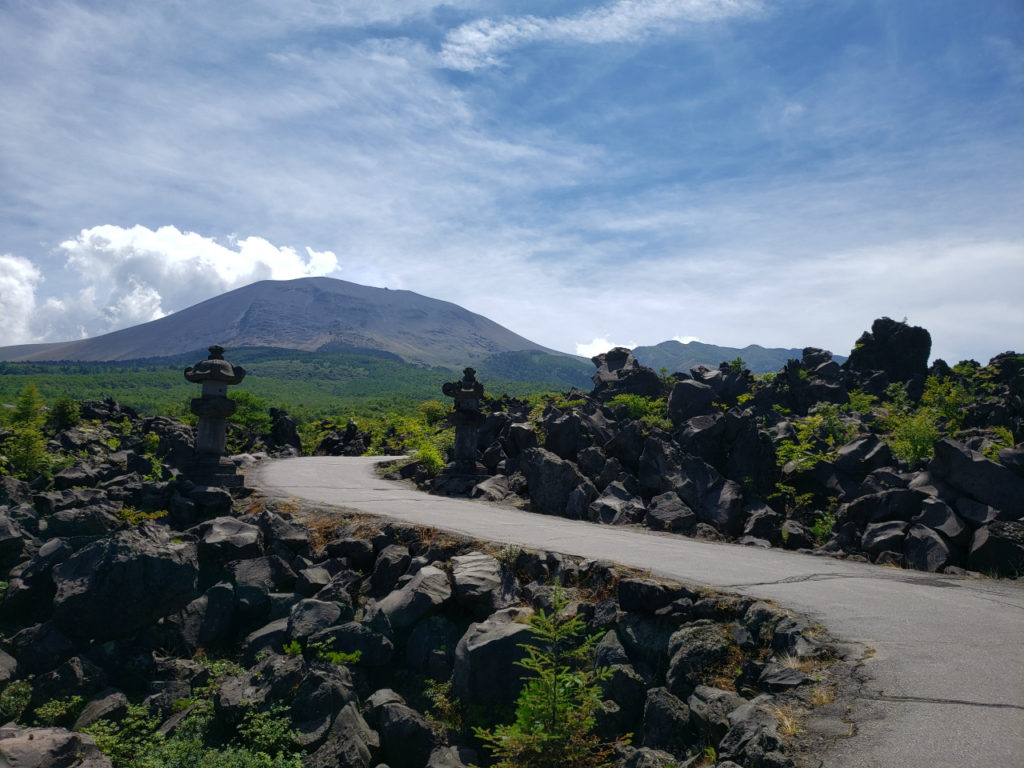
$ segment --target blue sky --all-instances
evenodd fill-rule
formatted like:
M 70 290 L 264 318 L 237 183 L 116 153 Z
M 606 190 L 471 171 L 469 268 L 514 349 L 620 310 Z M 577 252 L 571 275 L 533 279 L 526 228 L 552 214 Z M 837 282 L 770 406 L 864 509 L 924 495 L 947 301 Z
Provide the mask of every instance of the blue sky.
M 326 274 L 364 284 L 403 288 L 460 304 L 549 347 L 591 353 L 607 346 L 693 338 L 724 345 L 823 346 L 844 354 L 873 319 L 886 314 L 930 329 L 935 357 L 980 359 L 1024 345 L 1024 8 L 1020 0 L 618 0 L 583 2 L 244 0 L 133 3 L 6 0 L 0 11 L 0 322 L 8 343 L 78 338 L 149 320 L 254 280 Z

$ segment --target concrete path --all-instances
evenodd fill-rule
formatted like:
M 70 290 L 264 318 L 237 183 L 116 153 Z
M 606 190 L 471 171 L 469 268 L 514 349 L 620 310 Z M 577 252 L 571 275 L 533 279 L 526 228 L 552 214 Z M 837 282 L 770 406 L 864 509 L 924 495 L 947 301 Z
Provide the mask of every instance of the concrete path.
M 381 458 L 323 458 L 275 460 L 250 471 L 248 483 L 270 495 L 293 497 L 454 532 L 481 539 L 621 563 L 681 581 L 771 599 L 825 625 L 834 637 L 876 649 L 864 668 L 870 680 L 852 709 L 858 735 L 840 740 L 822 759 L 828 768 L 1024 768 L 1024 584 L 1005 581 L 960 579 L 786 552 L 699 541 L 677 536 L 543 516 L 500 505 L 435 497 L 377 477 L 373 467 Z

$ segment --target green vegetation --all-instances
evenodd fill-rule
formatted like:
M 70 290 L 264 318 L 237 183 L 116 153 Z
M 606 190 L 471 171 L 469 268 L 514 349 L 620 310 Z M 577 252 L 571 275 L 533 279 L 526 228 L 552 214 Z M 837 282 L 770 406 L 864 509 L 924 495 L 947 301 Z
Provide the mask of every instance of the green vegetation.
M 29 681 L 22 679 L 8 683 L 0 694 L 0 712 L 6 718 L 20 723 L 27 708 L 31 699 L 32 689 Z
M 813 524 L 809 527 L 809 531 L 813 534 L 818 543 L 822 543 L 826 542 L 833 532 L 836 521 L 836 516 L 834 512 L 830 511 L 825 511 L 818 516 Z
M 997 461 L 999 452 L 1004 449 L 1014 447 L 1015 443 L 1013 433 L 1005 427 L 998 427 L 993 427 L 996 437 L 991 444 L 983 452 L 986 457 L 993 461 Z
M 843 410 L 860 413 L 866 413 L 871 411 L 877 403 L 877 398 L 860 390 L 855 389 L 848 392 L 848 405 Z
M 817 464 L 834 456 L 837 449 L 857 435 L 857 425 L 842 421 L 839 407 L 829 403 L 817 403 L 807 417 L 794 423 L 795 439 L 783 440 L 777 447 L 777 461 L 780 467 L 793 462 L 798 470 L 811 469 Z
M 231 392 L 243 391 L 307 420 L 330 417 L 338 413 L 366 416 L 414 412 L 420 403 L 439 394 L 441 381 L 461 378 L 461 371 L 410 365 L 392 355 L 330 351 L 311 352 L 276 348 L 243 347 L 227 351 L 227 357 L 247 370 L 246 380 Z M 188 401 L 198 395 L 198 387 L 185 381 L 181 371 L 207 355 L 200 351 L 168 358 L 115 362 L 72 362 L 18 363 L 0 362 L 0 403 L 11 403 L 25 384 L 32 381 L 45 401 L 66 397 L 82 400 L 108 396 L 143 413 L 189 420 Z M 507 353 L 477 365 L 478 375 L 490 392 L 513 391 L 519 396 L 566 388 L 571 385 L 587 386 L 592 365 L 573 358 L 539 353 Z
M 672 425 L 667 416 L 667 401 L 663 398 L 653 398 L 630 394 L 617 394 L 609 402 L 610 406 L 625 405 L 631 419 L 638 420 L 648 429 L 657 428 L 672 430 Z
M 302 644 L 296 639 L 284 645 L 283 650 L 286 655 L 297 656 L 302 655 L 306 652 L 311 652 L 319 660 L 334 664 L 349 665 L 357 664 L 361 660 L 362 654 L 359 650 L 351 652 L 334 651 L 329 648 L 333 643 L 333 638 L 326 641 L 310 643 L 304 652 Z
M 952 378 L 940 379 L 934 376 L 928 377 L 919 404 L 911 401 L 904 386 L 898 383 L 892 384 L 886 391 L 886 398 L 880 410 L 883 414 L 880 426 L 886 433 L 885 438 L 894 455 L 914 466 L 934 455 L 934 442 L 945 435 L 954 435 L 963 425 L 967 407 L 978 395 L 967 382 L 980 380 L 975 373 L 971 378 L 959 381 Z
M 132 525 L 138 525 L 147 520 L 157 520 L 164 517 L 168 514 L 168 510 L 158 510 L 150 512 L 142 511 L 136 509 L 130 506 L 126 506 L 116 513 L 117 518 Z
M 584 620 L 577 614 L 566 616 L 564 612 L 570 602 L 564 593 L 556 588 L 550 612 L 540 611 L 529 620 L 535 642 L 522 645 L 528 656 L 518 664 L 532 674 L 520 694 L 513 723 L 489 729 L 475 728 L 474 734 L 487 745 L 496 759 L 495 768 L 598 768 L 612 764 L 612 745 L 601 741 L 594 732 L 595 716 L 601 705 L 599 682 L 610 677 L 610 669 L 589 667 L 598 636 L 584 637 Z
M 211 674 L 211 682 L 204 688 L 193 689 L 193 699 L 182 702 L 183 720 L 169 737 L 159 732 L 160 718 L 141 704 L 131 705 L 120 721 L 100 720 L 82 730 L 94 738 L 101 751 L 109 757 L 115 768 L 301 768 L 301 757 L 293 750 L 294 734 L 285 707 L 279 705 L 267 711 L 248 710 L 235 733 L 221 733 L 214 725 L 213 702 L 223 678 L 241 671 L 235 664 L 222 661 L 206 662 Z
M 35 716 L 36 724 L 45 727 L 51 727 L 55 726 L 70 727 L 79 713 L 85 702 L 81 696 L 76 695 L 70 697 L 53 699 L 42 704 L 35 709 Z
M 741 373 L 747 366 L 746 362 L 744 361 L 742 357 L 738 356 L 736 358 L 728 362 L 728 366 L 731 371 L 735 373 Z

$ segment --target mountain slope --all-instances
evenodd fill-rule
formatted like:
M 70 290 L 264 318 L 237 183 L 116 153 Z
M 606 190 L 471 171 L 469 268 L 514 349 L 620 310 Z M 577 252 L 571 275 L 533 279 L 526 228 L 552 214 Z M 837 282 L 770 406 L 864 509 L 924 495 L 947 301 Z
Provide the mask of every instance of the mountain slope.
M 656 370 L 665 368 L 670 372 L 686 372 L 700 364 L 715 369 L 722 362 L 729 362 L 740 356 L 752 373 L 765 373 L 779 371 L 789 359 L 801 359 L 802 349 L 766 348 L 756 345 L 749 345 L 743 348 L 724 347 L 694 341 L 686 343 L 670 340 L 651 346 L 641 346 L 633 349 L 633 354 L 640 363 Z M 841 363 L 846 359 L 842 356 L 834 355 L 834 359 Z
M 369 287 L 334 279 L 318 277 L 284 281 L 264 281 L 248 285 L 154 321 L 93 338 L 61 343 L 0 348 L 0 360 L 15 361 L 71 360 L 76 361 L 114 361 L 177 355 L 219 344 L 227 348 L 253 346 L 306 350 L 373 351 L 393 354 L 412 364 L 458 368 L 484 360 L 492 355 L 525 350 L 558 355 L 562 354 L 538 345 L 484 317 L 453 304 L 414 293 Z

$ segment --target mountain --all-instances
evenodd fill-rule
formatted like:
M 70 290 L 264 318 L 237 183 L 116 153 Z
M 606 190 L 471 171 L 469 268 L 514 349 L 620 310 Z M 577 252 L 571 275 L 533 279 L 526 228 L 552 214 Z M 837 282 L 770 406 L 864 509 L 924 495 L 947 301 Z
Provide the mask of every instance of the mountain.
M 670 340 L 651 346 L 642 346 L 632 349 L 633 354 L 640 364 L 659 370 L 665 368 L 669 373 L 686 372 L 700 364 L 715 369 L 721 362 L 729 362 L 740 356 L 752 373 L 766 373 L 779 371 L 791 359 L 801 359 L 802 349 L 765 348 L 758 345 L 749 345 L 743 348 L 724 347 L 694 341 L 686 343 Z M 847 358 L 834 354 L 835 361 L 842 363 Z
M 173 356 L 204 349 L 215 343 L 229 349 L 243 347 L 269 347 L 310 351 L 388 355 L 416 365 L 460 369 L 498 355 L 500 361 L 510 354 L 527 352 L 562 359 L 561 364 L 591 370 L 591 363 L 540 346 L 486 318 L 451 303 L 429 298 L 410 291 L 369 287 L 331 278 L 315 277 L 284 281 L 264 281 L 251 284 L 150 322 L 92 338 L 59 343 L 24 345 L 0 348 L 0 361 L 119 361 Z

